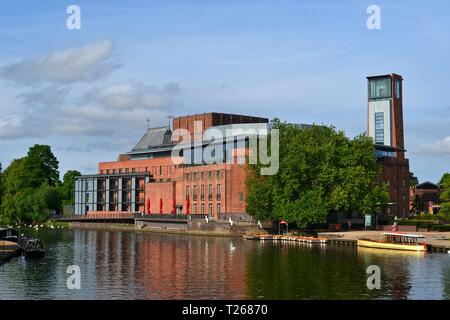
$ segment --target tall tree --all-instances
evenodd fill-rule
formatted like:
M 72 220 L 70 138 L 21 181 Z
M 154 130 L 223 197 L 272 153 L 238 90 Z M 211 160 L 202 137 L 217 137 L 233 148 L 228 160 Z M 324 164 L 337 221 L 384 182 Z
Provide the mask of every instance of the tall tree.
M 46 183 L 50 186 L 55 186 L 59 181 L 59 173 L 58 168 L 59 162 L 53 154 L 50 146 L 46 145 L 39 145 L 37 144 L 30 148 L 27 154 L 25 165 L 26 169 L 26 173 L 28 181 L 30 187 L 35 188 L 40 186 L 44 183 Z
M 328 213 L 332 210 L 351 213 L 375 213 L 381 204 L 387 202 L 388 195 L 386 186 L 378 183 L 380 167 L 376 160 L 374 147 L 372 139 L 364 135 L 360 135 L 352 139 L 347 138 L 342 131 L 336 131 L 334 127 L 316 126 L 303 128 L 298 126 L 286 124 L 275 118 L 273 127 L 279 130 L 279 161 L 280 167 L 278 173 L 272 176 L 259 176 L 261 165 L 249 165 L 247 172 L 247 211 L 259 219 L 276 220 L 281 218 L 290 222 L 294 222 L 300 227 L 305 227 L 311 224 L 326 222 Z
M 60 186 L 60 190 L 61 196 L 63 200 L 63 205 L 74 205 L 75 189 L 75 181 L 76 177 L 80 176 L 82 174 L 78 171 L 74 170 L 70 170 L 65 173 L 63 178 L 63 182 Z
M 0 208 L 1 206 L 3 194 L 3 178 L 2 169 L 2 165 L 0 162 Z
M 440 205 L 439 215 L 443 217 L 444 219 L 449 220 L 450 220 L 450 173 L 445 173 L 442 177 L 440 181 L 440 185 L 442 189 L 442 191 L 440 197 L 441 202 Z

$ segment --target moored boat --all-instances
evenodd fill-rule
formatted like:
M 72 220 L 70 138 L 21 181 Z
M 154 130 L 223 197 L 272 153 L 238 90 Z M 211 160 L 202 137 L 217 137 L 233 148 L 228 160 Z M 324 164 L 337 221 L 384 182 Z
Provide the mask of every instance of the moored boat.
M 380 240 L 366 239 L 365 238 L 357 239 L 357 245 L 363 247 L 375 248 L 380 249 L 400 250 L 415 251 L 426 251 L 427 247 L 425 239 L 426 237 L 422 235 L 409 234 L 396 232 L 387 233 L 382 233 Z
M 43 246 L 39 239 L 38 239 L 31 237 L 20 237 L 18 243 L 23 255 L 27 258 L 40 258 L 44 256 L 45 255 L 45 251 Z

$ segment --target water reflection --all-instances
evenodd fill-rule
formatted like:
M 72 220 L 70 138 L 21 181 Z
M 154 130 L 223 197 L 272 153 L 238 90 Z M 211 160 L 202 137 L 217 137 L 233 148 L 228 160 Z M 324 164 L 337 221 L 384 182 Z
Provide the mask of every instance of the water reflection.
M 450 299 L 450 257 L 442 254 L 426 254 L 382 251 L 368 248 L 342 247 L 327 245 L 247 241 L 240 238 L 205 237 L 112 231 L 80 230 L 42 230 L 36 235 L 41 238 L 47 250 L 46 258 L 36 261 L 28 261 L 20 257 L 0 266 L 0 299 L 246 299 Z M 66 286 L 67 277 L 66 268 L 74 264 L 79 265 L 81 270 L 81 290 L 69 290 Z M 368 290 L 366 268 L 373 263 L 381 268 L 381 290 Z

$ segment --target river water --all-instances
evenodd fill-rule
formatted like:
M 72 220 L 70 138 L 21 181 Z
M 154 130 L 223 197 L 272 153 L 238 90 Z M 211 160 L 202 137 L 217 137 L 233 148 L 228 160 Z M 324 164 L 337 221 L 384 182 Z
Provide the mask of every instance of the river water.
M 38 260 L 26 260 L 22 257 L 15 258 L 0 266 L 0 299 L 450 299 L 450 255 L 391 252 L 345 246 L 250 241 L 239 238 L 232 238 L 174 235 L 125 231 L 113 231 L 48 229 L 38 231 L 35 235 L 41 239 L 47 251 L 45 258 Z M 368 290 L 366 268 L 371 265 L 379 265 L 381 273 L 381 289 Z M 79 265 L 81 289 L 68 289 L 67 280 L 70 275 L 66 271 L 70 265 Z

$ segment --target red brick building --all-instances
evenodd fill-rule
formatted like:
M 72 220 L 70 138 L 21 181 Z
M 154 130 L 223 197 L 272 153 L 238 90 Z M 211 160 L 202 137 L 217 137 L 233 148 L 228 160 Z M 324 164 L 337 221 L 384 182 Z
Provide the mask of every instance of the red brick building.
M 229 215 L 236 217 L 245 216 L 245 174 L 244 163 L 239 161 L 248 151 L 246 142 L 238 143 L 239 134 L 228 133 L 230 128 L 246 129 L 254 128 L 268 132 L 270 128 L 269 119 L 242 115 L 218 113 L 206 113 L 173 118 L 173 131 L 168 127 L 150 128 L 130 151 L 120 155 L 117 161 L 99 163 L 99 174 L 79 177 L 76 181 L 75 191 L 75 214 L 103 212 L 181 213 L 204 214 L 216 219 Z M 377 157 L 382 166 L 380 179 L 389 186 L 390 204 L 382 204 L 382 211 L 385 215 L 402 217 L 408 216 L 410 201 L 409 189 L 410 181 L 409 162 L 405 157 L 403 119 L 402 90 L 402 76 L 395 74 L 368 77 L 368 134 L 374 139 Z M 212 143 L 205 133 L 214 131 L 224 133 L 222 138 L 213 143 L 224 146 L 220 161 L 209 161 L 205 158 L 205 146 Z M 173 150 L 178 143 L 190 146 L 174 158 Z M 185 136 L 176 134 L 184 130 Z
M 382 211 L 384 215 L 401 217 L 405 217 L 409 215 L 409 191 L 410 181 L 409 160 L 405 158 L 404 133 L 403 123 L 402 82 L 402 76 L 394 74 L 376 76 L 368 77 L 368 134 L 374 139 L 377 157 L 382 166 L 382 171 L 380 179 L 388 185 L 390 197 L 390 203 L 382 206 Z
M 178 139 L 172 140 L 172 131 L 169 127 L 150 128 L 129 153 L 120 155 L 117 161 L 99 163 L 99 172 L 95 175 L 79 177 L 76 181 L 75 214 L 81 214 L 103 212 L 114 212 L 179 213 L 206 214 L 215 219 L 232 214 L 235 218 L 246 216 L 245 209 L 245 172 L 243 163 L 239 163 L 237 157 L 245 152 L 245 144 L 240 146 L 232 136 L 232 145 L 224 145 L 230 141 L 220 141 L 224 146 L 224 162 L 208 164 L 186 164 L 186 160 L 179 164 L 175 164 L 171 153 Z M 217 113 L 207 113 L 176 118 L 173 119 L 173 129 L 187 129 L 194 139 L 194 126 L 196 121 L 200 121 L 202 126 L 200 136 L 210 128 L 224 131 L 229 128 L 264 128 L 268 131 L 269 119 L 241 115 Z M 207 142 L 201 139 L 200 149 Z

